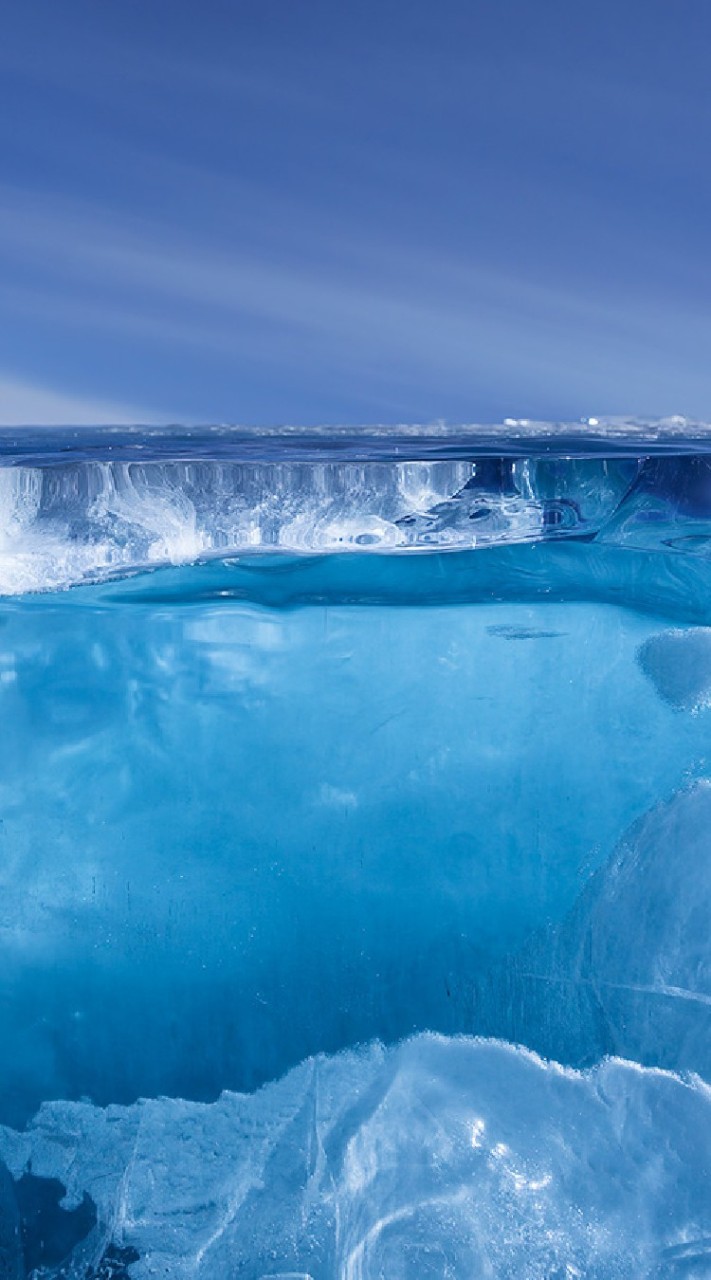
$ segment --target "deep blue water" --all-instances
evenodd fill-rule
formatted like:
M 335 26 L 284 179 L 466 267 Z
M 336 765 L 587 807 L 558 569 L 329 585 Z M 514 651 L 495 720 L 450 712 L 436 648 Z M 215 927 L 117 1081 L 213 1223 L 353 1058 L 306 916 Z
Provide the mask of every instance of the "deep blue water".
M 629 447 L 612 457 L 376 459 L 364 461 L 47 457 L 0 471 L 5 513 L 0 575 L 0 1045 L 0 1276 L 180 1277 L 660 1277 L 711 1275 L 711 969 L 711 461 L 701 452 L 650 457 Z

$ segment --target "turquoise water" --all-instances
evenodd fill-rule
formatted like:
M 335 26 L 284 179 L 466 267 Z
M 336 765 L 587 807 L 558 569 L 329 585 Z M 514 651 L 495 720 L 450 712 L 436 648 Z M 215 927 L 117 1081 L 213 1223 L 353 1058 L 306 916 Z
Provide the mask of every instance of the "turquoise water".
M 358 500 L 347 515 L 353 552 L 210 548 L 204 562 L 166 565 L 146 551 L 146 483 L 130 537 L 103 514 L 98 555 L 96 493 L 77 516 L 77 474 L 12 475 L 14 524 L 7 535 L 0 629 L 0 1152 L 8 1171 L 0 1190 L 0 1276 L 191 1277 L 670 1276 L 711 1274 L 710 1041 L 711 563 L 706 557 L 706 459 L 585 463 L 585 503 L 572 501 L 582 464 L 559 462 L 522 512 L 503 462 L 474 513 L 490 534 L 474 545 L 458 512 L 416 513 L 419 540 L 407 555 L 359 541 Z M 152 510 L 187 510 L 175 471 L 151 478 Z M 386 464 L 373 492 L 389 492 L 387 518 L 368 509 L 365 533 L 395 519 Z M 420 539 L 432 527 L 457 530 L 456 548 L 443 552 Z M 189 513 L 171 546 L 201 531 Z M 561 492 L 578 513 L 560 528 Z M 52 590 L 37 589 L 50 563 Z

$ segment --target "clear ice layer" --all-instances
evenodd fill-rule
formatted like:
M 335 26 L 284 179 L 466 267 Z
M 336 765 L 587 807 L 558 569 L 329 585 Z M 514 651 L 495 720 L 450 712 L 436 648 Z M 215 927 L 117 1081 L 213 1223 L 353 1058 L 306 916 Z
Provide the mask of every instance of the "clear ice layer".
M 556 464 L 546 460 L 486 461 L 259 463 L 202 462 L 82 462 L 50 467 L 19 466 L 0 468 L 0 501 L 4 515 L 0 535 L 0 595 L 59 587 L 159 565 L 190 563 L 203 558 L 268 551 L 313 552 L 468 548 L 596 531 L 614 511 L 637 471 L 635 461 L 574 463 L 572 475 L 556 475 Z
M 5 459 L 0 660 L 0 1276 L 4 1280 L 145 1280 L 512 1277 L 668 1278 L 711 1274 L 711 943 L 711 458 L 632 440 L 604 454 L 495 454 L 393 457 L 393 442 L 357 460 L 295 446 L 277 456 L 170 456 L 171 441 L 129 438 L 112 450 L 37 454 L 37 442 Z

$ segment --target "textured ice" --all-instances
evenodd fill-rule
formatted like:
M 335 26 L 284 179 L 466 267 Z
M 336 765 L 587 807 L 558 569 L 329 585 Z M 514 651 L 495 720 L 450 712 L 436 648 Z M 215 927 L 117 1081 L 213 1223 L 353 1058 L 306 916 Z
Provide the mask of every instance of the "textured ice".
M 316 462 L 145 461 L 81 460 L 52 465 L 0 466 L 0 593 L 11 594 L 58 587 L 166 563 L 190 563 L 209 556 L 279 550 L 306 552 L 422 549 L 429 547 L 460 549 L 594 532 L 613 512 L 640 468 L 636 460 L 579 459 L 562 462 L 545 458 L 416 461 Z
M 0 1132 L 0 1153 L 16 1178 L 30 1166 L 35 1176 L 61 1180 L 69 1208 L 88 1192 L 98 1209 L 98 1225 L 73 1255 L 77 1277 L 100 1260 L 109 1242 L 134 1248 L 140 1258 L 129 1268 L 132 1280 L 163 1276 L 183 1280 L 310 1276 L 313 1280 L 483 1277 L 536 1280 L 569 1277 L 647 1280 L 706 1274 L 711 1266 L 711 1200 L 703 1172 L 711 1139 L 711 1095 L 701 1083 L 611 1060 L 583 1075 L 546 1063 L 527 1052 L 500 1043 L 422 1036 L 389 1050 L 379 1046 L 305 1062 L 281 1080 L 252 1095 L 226 1094 L 209 1106 L 165 1099 L 102 1110 L 85 1103 L 47 1103 L 25 1133 Z
M 435 442 L 420 441 L 420 458 L 390 438 L 387 452 L 361 444 L 362 461 L 341 457 L 337 440 L 291 444 L 291 456 L 254 456 L 255 439 L 241 440 L 242 457 L 219 453 L 220 437 L 201 441 L 202 451 L 170 457 L 169 442 L 149 437 L 112 445 L 106 432 L 95 446 L 43 457 L 39 448 L 0 461 L 0 595 L 54 589 L 85 581 L 95 581 L 164 564 L 188 564 L 209 558 L 263 553 L 388 552 L 473 549 L 523 543 L 594 539 L 605 545 L 707 556 L 711 542 L 711 461 L 709 456 L 550 456 L 531 453 L 499 457 L 478 455 L 469 436 L 451 457 L 451 445 L 438 456 Z
M 706 456 L 648 458 L 641 468 L 635 483 L 606 526 L 604 540 L 611 544 L 708 557 L 711 547 L 711 460 Z

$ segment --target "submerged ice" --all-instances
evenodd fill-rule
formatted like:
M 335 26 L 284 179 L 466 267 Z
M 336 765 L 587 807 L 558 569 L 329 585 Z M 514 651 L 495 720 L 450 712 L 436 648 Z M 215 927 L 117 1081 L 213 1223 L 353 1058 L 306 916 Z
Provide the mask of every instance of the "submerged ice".
M 295 553 L 376 550 L 459 549 L 593 533 L 613 514 L 641 468 L 638 459 L 584 459 L 564 465 L 543 457 L 510 460 L 352 461 L 148 461 L 95 460 L 0 467 L 0 593 L 11 594 L 61 587 L 163 564 L 189 564 L 205 557 L 269 550 Z
M 591 877 L 565 920 L 534 935 L 520 950 L 475 979 L 475 1020 L 479 1030 L 521 1041 L 554 1058 L 583 1064 L 613 1053 L 645 1063 L 711 1076 L 711 945 L 708 926 L 711 915 L 711 780 L 702 779 L 676 793 L 669 801 L 658 805 L 632 826 L 607 862 Z
M 532 458 L 409 462 L 57 461 L 0 469 L 5 495 L 0 626 L 0 1218 L 1 1280 L 148 1280 L 506 1277 L 671 1277 L 711 1275 L 709 1172 L 711 1040 L 711 754 L 711 483 L 705 458 Z M 208 557 L 211 561 L 116 579 L 121 572 Z M 425 551 L 427 555 L 370 555 L 371 551 Z
M 557 1277 L 649 1280 L 706 1274 L 711 1263 L 711 1204 L 702 1170 L 711 1140 L 711 1096 L 703 1083 L 610 1060 L 584 1075 L 545 1063 L 523 1050 L 493 1042 L 421 1036 L 390 1050 L 381 1046 L 309 1060 L 252 1096 L 227 1093 L 210 1105 L 165 1099 L 103 1109 L 84 1103 L 46 1103 L 24 1134 L 0 1130 L 0 1153 L 16 1178 L 30 1166 L 36 1177 L 59 1180 L 66 1188 L 66 1209 L 81 1204 L 87 1192 L 96 1208 L 97 1224 L 72 1252 L 73 1275 L 92 1274 L 109 1247 L 133 1251 L 132 1280 L 163 1276 L 176 1280 L 284 1279 L 403 1280 L 452 1277 L 545 1280 Z

